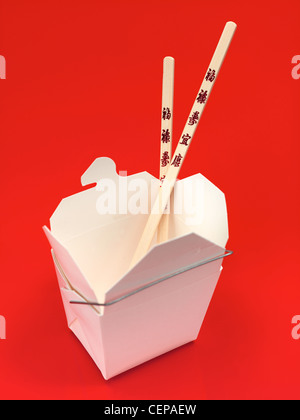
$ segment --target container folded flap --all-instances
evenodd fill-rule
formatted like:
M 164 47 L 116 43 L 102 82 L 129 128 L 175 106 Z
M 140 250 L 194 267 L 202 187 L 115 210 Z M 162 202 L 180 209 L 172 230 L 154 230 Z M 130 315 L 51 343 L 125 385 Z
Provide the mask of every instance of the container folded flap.
M 180 273 L 201 265 L 206 265 L 203 269 L 203 276 L 206 276 L 215 271 L 220 271 L 220 267 L 222 263 L 222 258 L 227 254 L 225 249 L 195 234 L 190 234 L 183 237 L 175 239 L 159 245 L 154 246 L 150 252 L 130 271 L 111 288 L 105 295 L 105 302 L 110 302 L 152 283 L 164 278 L 171 277 Z M 209 262 L 216 259 L 217 257 L 219 261 L 215 264 Z
M 108 158 L 97 158 L 82 176 L 82 185 L 97 184 L 89 189 L 63 199 L 50 219 L 51 231 L 44 226 L 44 230 L 66 277 L 74 289 L 78 291 L 85 299 L 104 304 L 136 289 L 143 287 L 152 281 L 174 273 L 180 269 L 223 255 L 228 238 L 227 210 L 224 194 L 200 173 L 176 182 L 169 223 L 169 240 L 161 244 L 156 244 L 155 236 L 149 251 L 141 261 L 129 271 L 129 266 L 145 226 L 161 182 L 146 172 L 127 176 L 117 175 L 115 162 Z M 105 196 L 105 181 L 111 181 L 116 189 L 116 212 L 101 214 L 97 205 L 100 196 L 100 202 Z M 137 202 L 137 198 L 147 201 L 147 211 L 135 214 L 124 210 L 121 197 L 126 197 L 128 204 Z M 176 200 L 181 212 L 175 212 Z M 195 213 L 190 211 L 196 209 Z
M 68 285 L 75 289 L 86 299 L 96 300 L 96 296 L 93 290 L 86 279 L 81 270 L 76 263 L 68 251 L 54 236 L 49 230 L 48 228 L 44 226 L 44 231 L 51 246 L 54 251 L 55 257 L 57 259 L 56 263 L 57 267 L 59 266 L 60 270 L 64 275 L 64 281 L 68 283 Z
M 139 188 L 141 197 L 147 204 L 147 212 L 151 212 L 151 204 L 154 200 L 157 194 L 160 183 L 157 179 L 148 173 L 144 172 L 128 176 L 121 176 L 116 173 L 116 166 L 113 160 L 106 158 L 97 158 L 82 176 L 82 184 L 85 186 L 96 182 L 97 185 L 63 199 L 54 212 L 50 219 L 51 231 L 60 242 L 64 243 L 77 236 L 82 235 L 90 231 L 100 227 L 113 224 L 116 220 L 119 221 L 132 218 L 136 216 L 125 211 L 120 204 L 120 198 L 126 194 L 126 202 L 130 202 L 131 198 L 136 194 L 136 191 L 129 191 L 130 185 L 134 187 Z M 98 209 L 103 196 L 103 202 L 106 200 L 111 202 L 114 209 L 109 208 L 106 214 Z M 142 213 L 141 218 L 146 220 L 147 215 Z M 112 195 L 108 198 L 108 192 Z

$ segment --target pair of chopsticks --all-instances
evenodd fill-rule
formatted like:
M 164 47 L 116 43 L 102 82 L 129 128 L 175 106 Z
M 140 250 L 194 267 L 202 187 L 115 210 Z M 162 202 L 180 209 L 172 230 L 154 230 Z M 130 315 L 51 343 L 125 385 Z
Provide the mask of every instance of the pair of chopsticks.
M 161 149 L 161 159 L 160 176 L 162 184 L 155 202 L 152 209 L 130 265 L 131 269 L 148 251 L 155 234 L 158 228 L 158 243 L 167 239 L 168 231 L 168 214 L 163 214 L 168 204 L 176 181 L 206 104 L 229 47 L 237 26 L 234 22 L 227 22 L 219 41 L 201 86 L 199 90 L 174 154 L 171 159 L 172 135 L 173 107 L 174 77 L 174 60 L 170 57 L 166 57 L 164 61 L 163 93 L 162 108 L 162 126 Z

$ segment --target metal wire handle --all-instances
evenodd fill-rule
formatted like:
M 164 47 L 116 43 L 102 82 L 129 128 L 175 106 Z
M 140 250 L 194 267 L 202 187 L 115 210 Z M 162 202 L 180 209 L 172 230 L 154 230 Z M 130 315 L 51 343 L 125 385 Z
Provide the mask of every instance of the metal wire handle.
M 224 254 L 203 261 L 199 261 L 187 267 L 185 267 L 163 277 L 155 280 L 135 290 L 120 297 L 109 302 L 103 303 L 94 302 L 86 301 L 70 301 L 71 304 L 77 304 L 95 306 L 110 306 L 115 304 L 140 292 L 162 282 L 166 280 L 188 271 L 207 264 L 224 258 L 233 254 L 233 251 L 226 250 Z

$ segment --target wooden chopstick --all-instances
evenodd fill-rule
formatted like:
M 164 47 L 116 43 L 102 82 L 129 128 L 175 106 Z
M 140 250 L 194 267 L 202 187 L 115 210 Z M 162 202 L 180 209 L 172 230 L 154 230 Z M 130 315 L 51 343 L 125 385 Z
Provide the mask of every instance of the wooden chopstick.
M 174 87 L 174 71 L 175 61 L 173 57 L 165 57 L 163 63 L 163 74 L 162 97 L 161 131 L 160 148 L 160 179 L 162 183 L 165 177 L 166 177 L 167 171 L 171 163 L 172 153 L 173 120 L 173 109 Z M 158 226 L 157 233 L 157 242 L 160 243 L 164 242 L 168 239 L 169 223 L 169 215 L 167 211 L 162 217 Z M 163 212 L 166 209 L 162 209 Z
M 145 227 L 131 262 L 130 268 L 132 268 L 148 251 L 162 216 L 162 211 L 166 206 L 175 184 L 177 178 L 197 127 L 202 114 L 215 81 L 223 62 L 229 47 L 237 26 L 234 22 L 227 22 L 219 41 L 202 84 L 199 91 L 174 154 L 172 158 L 171 163 L 165 178 L 148 219 Z

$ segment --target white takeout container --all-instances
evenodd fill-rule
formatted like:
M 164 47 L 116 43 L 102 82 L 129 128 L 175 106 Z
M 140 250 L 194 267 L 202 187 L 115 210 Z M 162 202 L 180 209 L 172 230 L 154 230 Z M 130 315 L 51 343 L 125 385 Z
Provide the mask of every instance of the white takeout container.
M 97 158 L 82 177 L 82 185 L 98 184 L 88 189 L 63 199 L 50 219 L 51 230 L 44 226 L 45 233 L 49 241 L 69 328 L 73 331 L 93 359 L 105 378 L 108 379 L 155 357 L 196 339 L 220 275 L 224 256 L 231 254 L 225 248 L 228 238 L 227 210 L 224 194 L 201 174 L 177 181 L 174 193 L 184 190 L 186 196 L 178 199 L 186 202 L 188 194 L 201 199 L 201 205 L 192 218 L 183 207 L 181 214 L 170 214 L 169 241 L 158 245 L 155 237 L 149 253 L 129 271 L 129 266 L 147 220 L 148 214 L 99 214 L 99 201 L 105 192 L 101 190 L 101 180 L 110 180 L 116 184 L 117 208 L 121 197 L 134 200 L 134 186 L 139 186 L 143 180 L 144 189 L 141 193 L 148 200 L 151 211 L 151 199 L 156 196 L 160 184 L 159 180 L 145 172 L 121 178 L 116 172 L 115 164 L 110 158 Z M 198 191 L 192 188 L 197 180 Z

